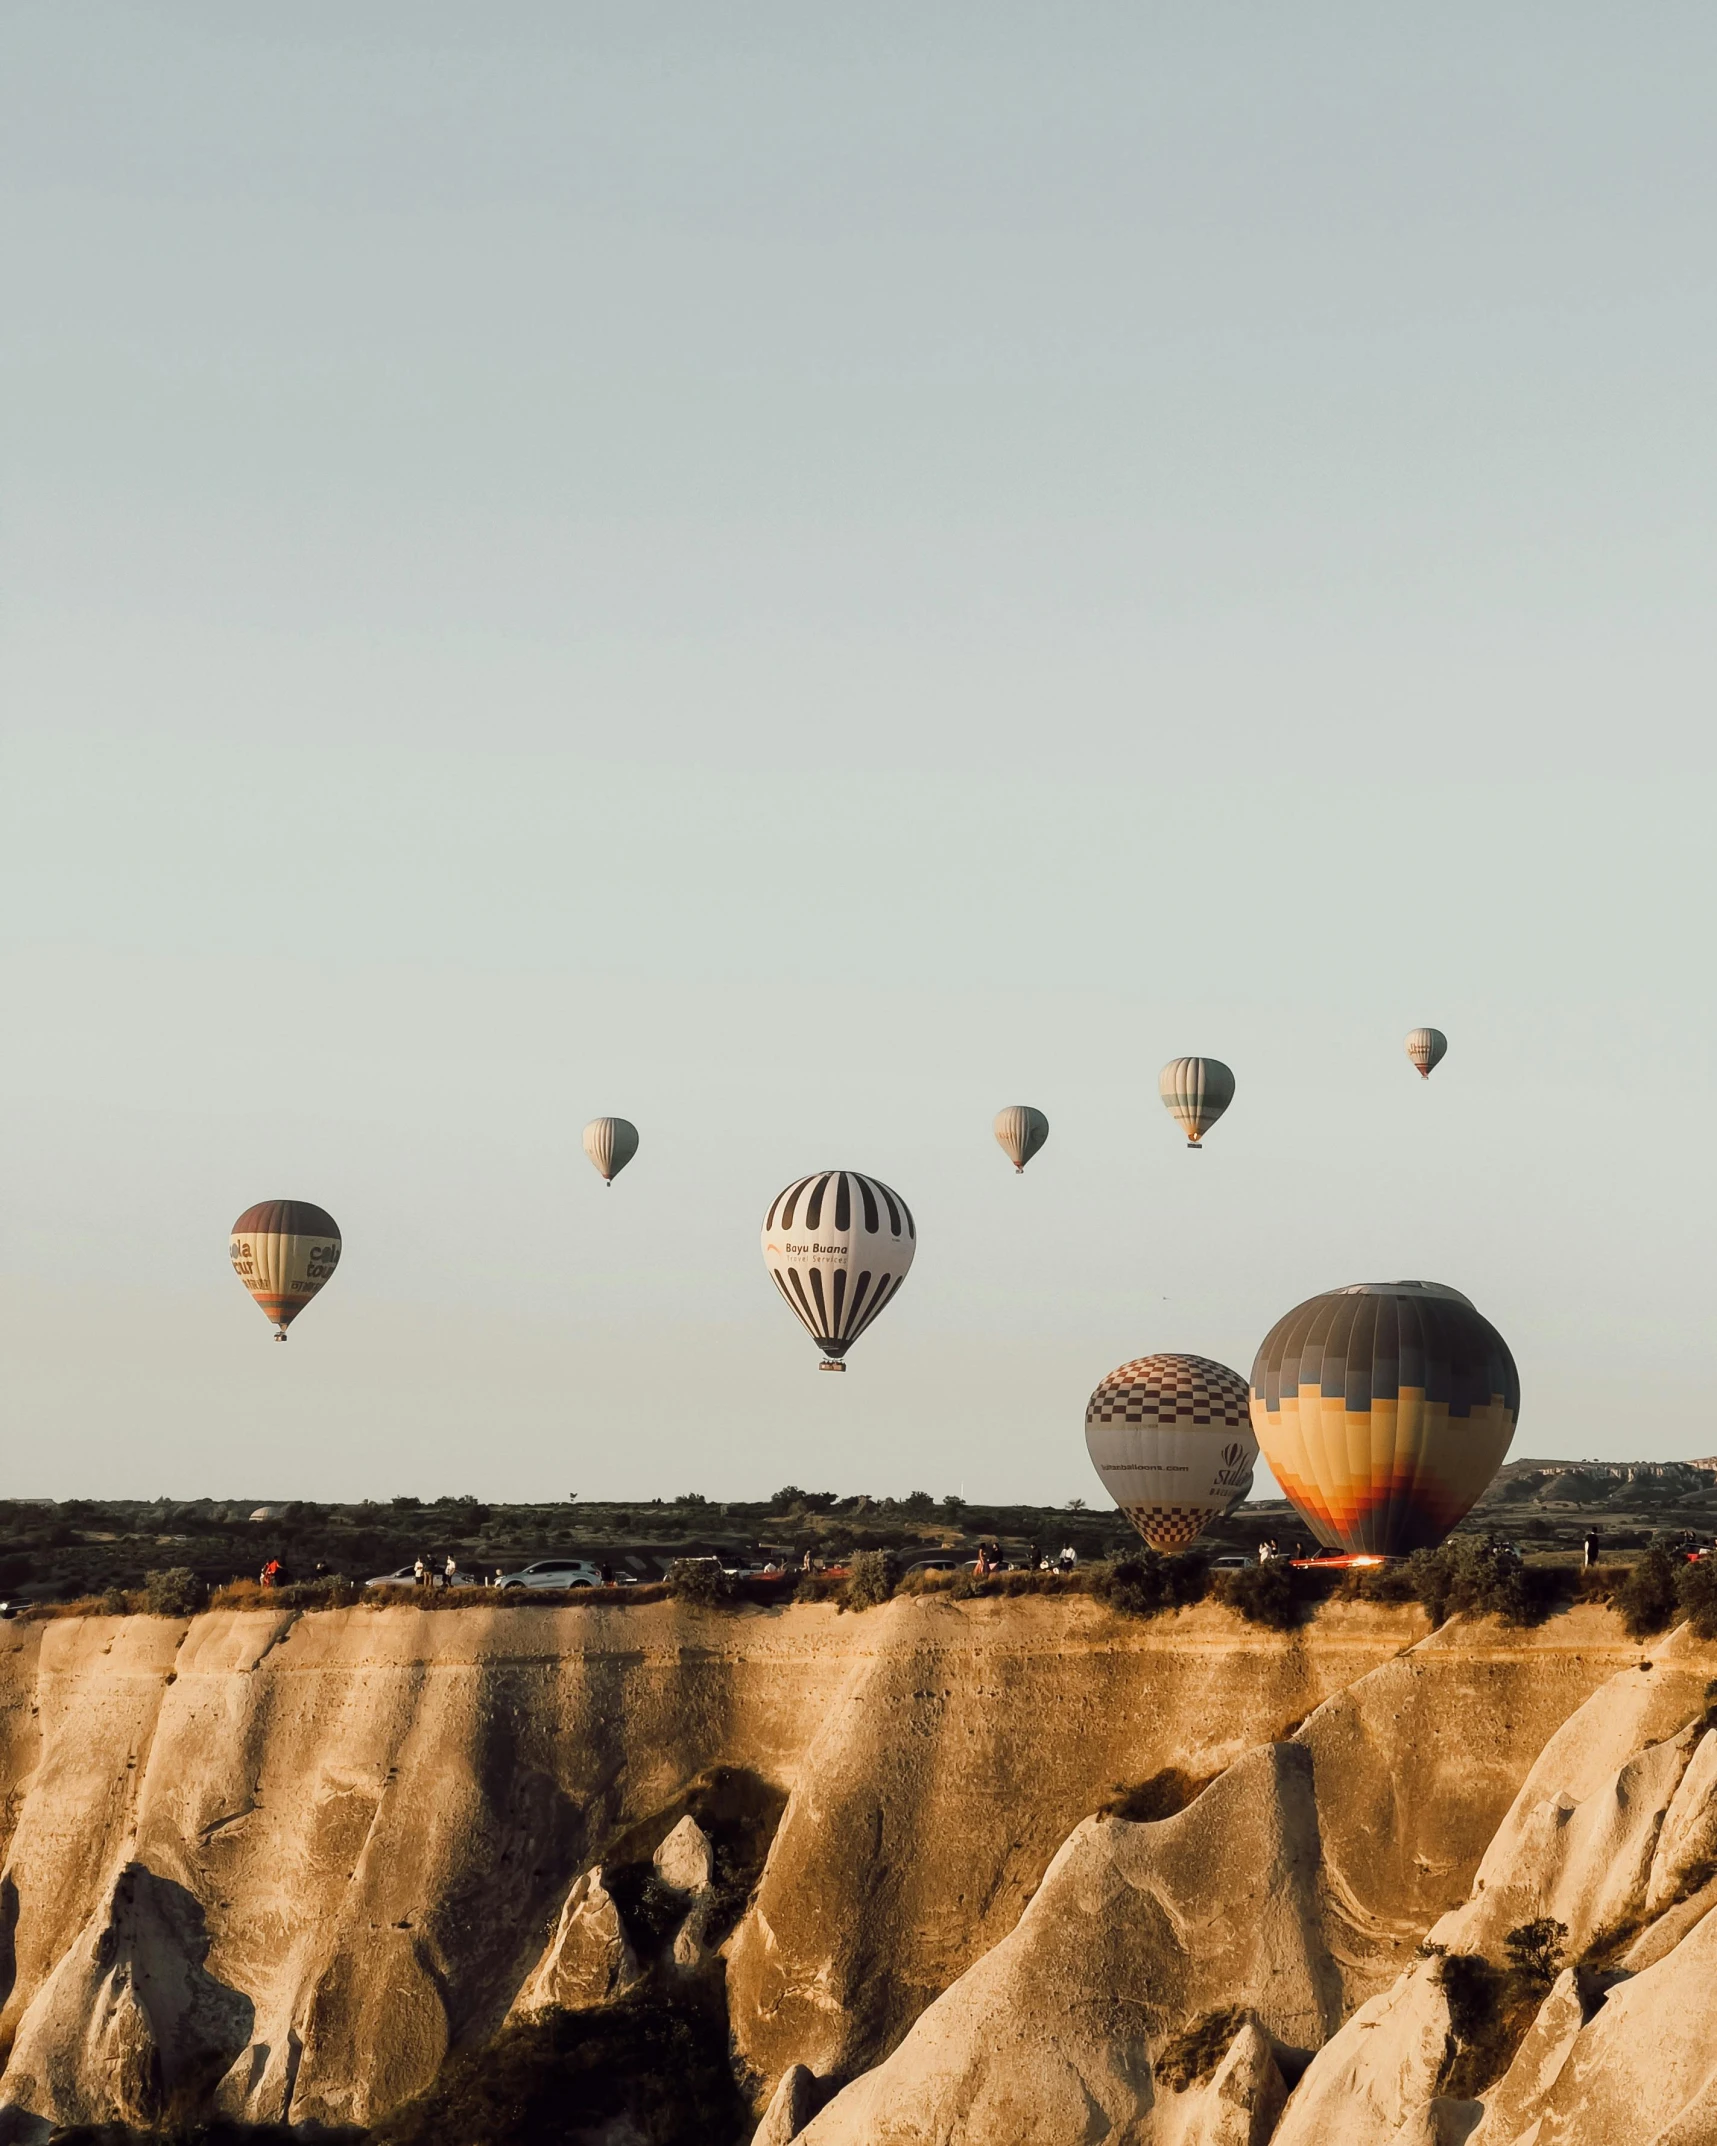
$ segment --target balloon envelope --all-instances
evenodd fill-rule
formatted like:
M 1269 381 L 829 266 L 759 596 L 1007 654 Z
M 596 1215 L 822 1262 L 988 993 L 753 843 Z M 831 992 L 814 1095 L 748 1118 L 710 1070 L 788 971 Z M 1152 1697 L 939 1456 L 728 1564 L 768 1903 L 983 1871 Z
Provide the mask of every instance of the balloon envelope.
M 1234 1073 L 1219 1060 L 1187 1056 L 1170 1062 L 1159 1075 L 1159 1093 L 1166 1107 L 1186 1132 L 1189 1147 L 1199 1147 L 1204 1133 L 1224 1114 L 1235 1094 Z
M 1158 1551 L 1178 1551 L 1192 1544 L 1210 1521 L 1229 1511 L 1250 1492 L 1258 1447 L 1249 1419 L 1247 1382 L 1240 1374 L 1215 1361 L 1192 1355 L 1158 1354 L 1128 1362 L 1109 1374 L 1092 1393 L 1086 1412 L 1086 1441 L 1091 1460 L 1105 1488 L 1146 1542 Z
M 341 1255 L 340 1230 L 330 1215 L 316 1204 L 294 1200 L 270 1200 L 247 1209 L 231 1227 L 230 1255 L 236 1273 L 283 1340 L 290 1324 L 332 1276 Z
M 1260 1347 L 1251 1373 L 1251 1415 L 1260 1446 L 1281 1488 L 1326 1547 L 1396 1554 L 1434 1545 L 1468 1512 L 1495 1475 L 1512 1437 L 1519 1406 L 1519 1376 L 1506 1342 L 1462 1293 L 1436 1283 L 1405 1281 L 1358 1285 L 1310 1298 L 1276 1323 Z
M 772 1201 L 761 1232 L 764 1261 L 780 1293 L 824 1353 L 823 1369 L 840 1370 L 845 1352 L 897 1293 L 912 1263 L 916 1247 L 914 1220 L 903 1199 L 880 1181 L 853 1171 L 823 1171 L 794 1181 Z
M 1448 1046 L 1446 1036 L 1439 1030 L 1429 1027 L 1421 1027 L 1410 1031 L 1404 1043 L 1407 1054 L 1423 1079 L 1428 1078 L 1430 1073 L 1446 1054 Z
M 993 1126 L 994 1137 L 1020 1174 L 1025 1165 L 1044 1145 L 1048 1137 L 1049 1125 L 1046 1115 L 1032 1106 L 1017 1105 L 1006 1107 L 997 1114 Z
M 639 1144 L 638 1130 L 628 1121 L 615 1117 L 600 1117 L 590 1122 L 583 1131 L 583 1145 L 586 1153 L 606 1183 L 610 1183 L 635 1155 Z

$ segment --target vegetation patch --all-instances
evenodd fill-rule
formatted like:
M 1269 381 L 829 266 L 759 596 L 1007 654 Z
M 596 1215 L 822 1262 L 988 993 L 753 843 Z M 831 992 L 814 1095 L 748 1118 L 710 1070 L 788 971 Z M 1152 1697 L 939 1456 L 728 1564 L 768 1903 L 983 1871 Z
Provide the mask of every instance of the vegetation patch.
M 899 1581 L 899 1563 L 891 1552 L 877 1549 L 856 1551 L 851 1561 L 849 1576 L 841 1597 L 843 1607 L 860 1611 L 883 1604 L 894 1595 Z
M 1248 2007 L 1228 2006 L 1204 2013 L 1168 2042 L 1152 2061 L 1153 2077 L 1157 2084 L 1177 2093 L 1185 2091 L 1212 2075 L 1222 2062 L 1237 2035 L 1255 2016 Z
M 1503 1940 L 1510 1964 L 1501 1968 L 1477 1953 L 1446 1952 L 1440 1947 L 1421 1948 L 1438 1962 L 1437 1977 L 1448 2007 L 1450 2024 L 1435 2091 L 1459 2099 L 1477 2099 L 1506 2071 L 1561 1968 L 1567 1927 L 1543 1916 L 1512 1929 Z
M 1215 1776 L 1196 1777 L 1179 1768 L 1169 1767 L 1160 1770 L 1142 1783 L 1121 1790 L 1109 1801 L 1101 1806 L 1099 1814 L 1136 1822 L 1154 1822 L 1174 1816 L 1187 1807 Z
M 1209 1588 L 1209 1568 L 1204 1558 L 1196 1554 L 1168 1557 L 1145 1545 L 1138 1553 L 1093 1567 L 1087 1583 L 1093 1596 L 1124 1615 L 1149 1617 L 1203 1600 Z

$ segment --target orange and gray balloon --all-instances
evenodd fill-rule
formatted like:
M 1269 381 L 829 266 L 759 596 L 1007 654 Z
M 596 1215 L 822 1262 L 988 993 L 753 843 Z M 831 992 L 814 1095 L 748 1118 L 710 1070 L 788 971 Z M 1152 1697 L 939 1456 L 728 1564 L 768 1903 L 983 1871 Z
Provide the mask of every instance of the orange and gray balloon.
M 1159 1093 L 1164 1104 L 1186 1133 L 1189 1148 L 1200 1148 L 1203 1134 L 1222 1116 L 1234 1098 L 1235 1080 L 1232 1071 L 1219 1060 L 1197 1057 L 1181 1057 L 1164 1067 L 1159 1078 Z
M 284 1199 L 261 1202 L 245 1211 L 232 1226 L 230 1253 L 235 1272 L 284 1341 L 291 1323 L 333 1275 L 341 1255 L 340 1229 L 326 1211 L 313 1203 Z
M 1049 1130 L 1047 1116 L 1032 1106 L 1017 1105 L 1006 1107 L 997 1114 L 993 1127 L 994 1137 L 1015 1167 L 1017 1174 L 1022 1173 L 1026 1164 L 1046 1143 Z
M 1192 1355 L 1158 1354 L 1131 1361 L 1111 1372 L 1092 1393 L 1086 1412 L 1086 1443 L 1094 1468 L 1116 1504 L 1151 1548 L 1168 1553 L 1188 1548 L 1212 1520 L 1233 1509 L 1251 1490 L 1258 1443 L 1251 1428 L 1247 1382 L 1240 1374 L 1215 1361 Z
M 844 1353 L 898 1293 L 916 1250 L 915 1224 L 904 1200 L 879 1180 L 851 1171 L 822 1171 L 792 1182 L 771 1204 L 763 1224 L 762 1245 L 766 1265 L 780 1293 L 823 1352 L 822 1370 L 845 1371 Z
M 587 1124 L 582 1135 L 585 1152 L 606 1183 L 611 1185 L 613 1179 L 637 1153 L 639 1142 L 638 1132 L 630 1122 L 617 1117 L 600 1117 Z
M 1420 1027 L 1409 1032 L 1405 1042 L 1406 1053 L 1422 1078 L 1428 1079 L 1431 1072 L 1446 1054 L 1448 1047 L 1447 1038 L 1442 1032 L 1432 1027 Z
M 1519 1375 L 1504 1339 L 1461 1292 L 1434 1282 L 1405 1281 L 1357 1285 L 1313 1296 L 1277 1321 L 1259 1349 L 1251 1374 L 1251 1416 L 1260 1446 L 1281 1488 L 1326 1547 L 1398 1555 L 1437 1544 L 1472 1507 L 1494 1477 L 1512 1438 L 1519 1407 Z

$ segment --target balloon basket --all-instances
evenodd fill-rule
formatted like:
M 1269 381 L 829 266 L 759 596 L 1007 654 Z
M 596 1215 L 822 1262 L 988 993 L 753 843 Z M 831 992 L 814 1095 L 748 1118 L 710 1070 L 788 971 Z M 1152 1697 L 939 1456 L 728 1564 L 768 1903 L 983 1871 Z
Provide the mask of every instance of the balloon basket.
M 848 1368 L 843 1361 L 825 1358 L 819 1362 L 818 1368 L 820 1371 L 844 1374 Z

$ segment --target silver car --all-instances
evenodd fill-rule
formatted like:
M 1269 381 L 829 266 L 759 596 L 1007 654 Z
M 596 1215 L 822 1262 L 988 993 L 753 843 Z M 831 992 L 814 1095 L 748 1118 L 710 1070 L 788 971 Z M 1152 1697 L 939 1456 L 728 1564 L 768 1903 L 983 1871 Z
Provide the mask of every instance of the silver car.
M 563 1589 L 603 1585 L 600 1568 L 589 1560 L 573 1558 L 551 1558 L 536 1561 L 517 1571 L 498 1575 L 494 1584 L 501 1589 L 547 1588 Z

